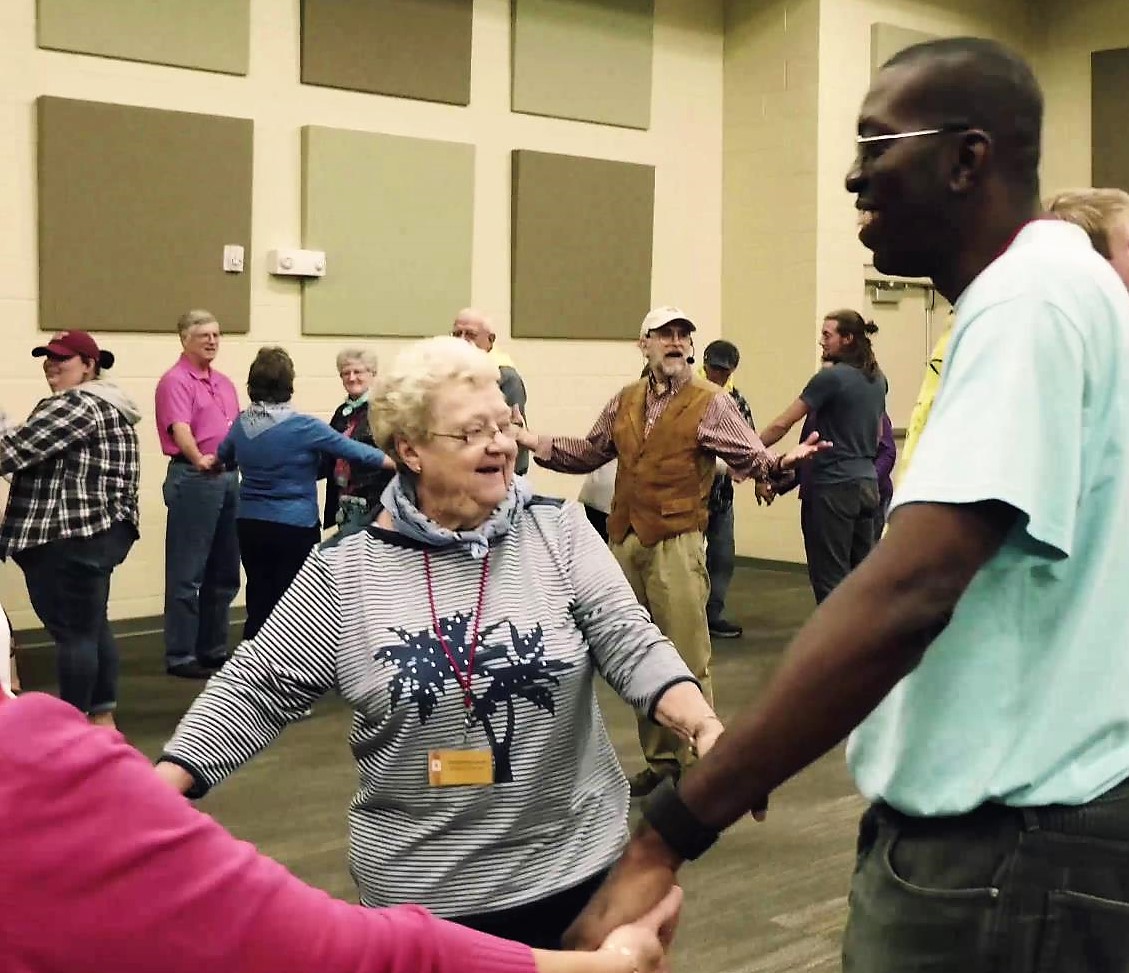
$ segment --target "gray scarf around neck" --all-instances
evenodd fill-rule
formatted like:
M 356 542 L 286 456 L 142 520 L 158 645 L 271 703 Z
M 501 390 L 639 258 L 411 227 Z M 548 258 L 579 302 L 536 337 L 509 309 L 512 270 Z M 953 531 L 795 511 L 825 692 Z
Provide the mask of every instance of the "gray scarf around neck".
M 248 438 L 252 439 L 292 417 L 296 413 L 290 403 L 272 403 L 252 402 L 242 413 L 239 420 L 242 427 Z
M 421 512 L 417 505 L 414 478 L 406 479 L 400 472 L 390 483 L 382 495 L 381 504 L 391 517 L 395 529 L 405 536 L 434 548 L 460 547 L 478 561 L 488 554 L 490 542 L 504 536 L 520 517 L 532 496 L 532 491 L 522 476 L 514 476 L 506 497 L 476 530 L 455 531 L 440 526 Z

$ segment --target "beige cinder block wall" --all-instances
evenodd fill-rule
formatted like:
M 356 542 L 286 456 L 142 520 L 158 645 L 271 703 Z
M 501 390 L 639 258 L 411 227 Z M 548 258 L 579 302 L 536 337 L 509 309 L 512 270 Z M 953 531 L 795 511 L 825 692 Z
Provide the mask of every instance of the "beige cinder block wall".
M 38 342 L 36 292 L 34 99 L 41 94 L 252 118 L 255 123 L 253 251 L 246 262 L 252 278 L 251 334 L 225 341 L 219 364 L 241 386 L 256 348 L 277 342 L 298 353 L 299 372 L 296 406 L 327 417 L 340 399 L 333 357 L 344 341 L 301 337 L 300 283 L 273 279 L 265 273 L 265 251 L 300 242 L 299 128 L 314 124 L 472 143 L 477 150 L 473 301 L 494 314 L 503 346 L 514 357 L 529 386 L 531 416 L 537 429 L 583 434 L 621 381 L 638 374 L 640 356 L 632 343 L 508 341 L 510 150 L 518 147 L 657 165 L 653 300 L 683 305 L 699 321 L 704 341 L 719 335 L 721 326 L 722 0 L 658 0 L 656 5 L 652 128 L 645 132 L 509 112 L 509 0 L 478 0 L 475 4 L 471 106 L 465 108 L 299 85 L 299 0 L 252 0 L 250 71 L 247 78 L 35 49 L 35 0 L 8 0 L 0 5 L 0 220 L 0 376 L 0 406 L 16 416 L 25 416 L 46 388 L 29 351 Z M 110 614 L 115 618 L 149 616 L 161 612 L 164 511 L 160 491 L 164 471 L 152 422 L 152 386 L 180 349 L 174 337 L 123 335 L 105 343 L 119 356 L 112 376 L 143 404 L 142 540 L 115 577 Z M 18 628 L 36 626 L 17 567 L 0 564 L 0 597 Z M 533 482 L 544 491 L 574 497 L 581 481 L 537 472 Z M 401 346 L 394 340 L 373 340 L 374 349 L 385 359 Z
M 723 334 L 741 349 L 742 363 L 734 381 L 750 401 L 758 426 L 763 426 L 793 400 L 816 362 L 815 329 L 819 48 L 819 0 L 732 0 L 727 6 L 725 48 L 723 280 Z M 737 487 L 735 500 L 737 553 L 779 560 L 803 560 L 795 498 L 785 498 L 769 508 L 757 507 L 751 483 Z
M 1129 47 L 1129 4 L 1121 0 L 1089 0 L 1072 4 L 1063 0 L 1036 0 L 1032 3 L 1037 43 L 1036 64 L 1046 99 L 1046 118 L 1043 148 L 1042 185 L 1045 199 L 1061 189 L 1091 185 L 1091 83 L 1090 56 L 1093 51 Z

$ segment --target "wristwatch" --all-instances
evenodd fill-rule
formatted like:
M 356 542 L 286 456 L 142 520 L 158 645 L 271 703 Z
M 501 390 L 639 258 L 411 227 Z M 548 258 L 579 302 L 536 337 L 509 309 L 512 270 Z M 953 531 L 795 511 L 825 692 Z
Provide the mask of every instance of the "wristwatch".
M 643 817 L 673 851 L 686 861 L 697 859 L 717 841 L 719 832 L 703 824 L 686 805 L 679 796 L 672 778 L 667 777 L 652 793 L 644 803 L 642 810 Z

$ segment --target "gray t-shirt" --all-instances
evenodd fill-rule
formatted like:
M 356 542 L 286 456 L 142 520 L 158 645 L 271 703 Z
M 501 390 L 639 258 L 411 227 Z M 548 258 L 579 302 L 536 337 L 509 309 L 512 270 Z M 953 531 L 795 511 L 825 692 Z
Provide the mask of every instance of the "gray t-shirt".
M 815 456 L 812 461 L 810 481 L 815 484 L 833 484 L 858 479 L 876 480 L 875 461 L 888 383 L 880 370 L 870 380 L 859 368 L 843 363 L 836 363 L 822 369 L 813 376 L 801 394 L 801 399 L 817 417 L 815 425 L 822 439 L 833 441 L 833 448 Z

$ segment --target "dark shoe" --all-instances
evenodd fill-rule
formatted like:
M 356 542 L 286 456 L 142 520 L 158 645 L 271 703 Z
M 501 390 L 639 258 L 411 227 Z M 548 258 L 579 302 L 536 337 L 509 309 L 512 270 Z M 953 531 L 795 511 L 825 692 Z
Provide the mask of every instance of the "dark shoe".
M 660 773 L 649 767 L 632 776 L 629 781 L 630 796 L 634 798 L 647 796 L 663 782 L 668 777 L 678 778 L 677 771 L 669 774 Z
M 215 671 L 220 669 L 230 657 L 227 653 L 216 657 L 200 660 L 200 666 L 206 670 Z
M 178 678 L 200 680 L 206 680 L 210 678 L 214 671 L 207 668 L 194 661 L 166 667 L 167 674 Z
M 743 628 L 739 625 L 730 622 L 724 619 L 718 619 L 709 622 L 708 626 L 710 636 L 715 638 L 730 639 L 740 638 L 743 634 Z

